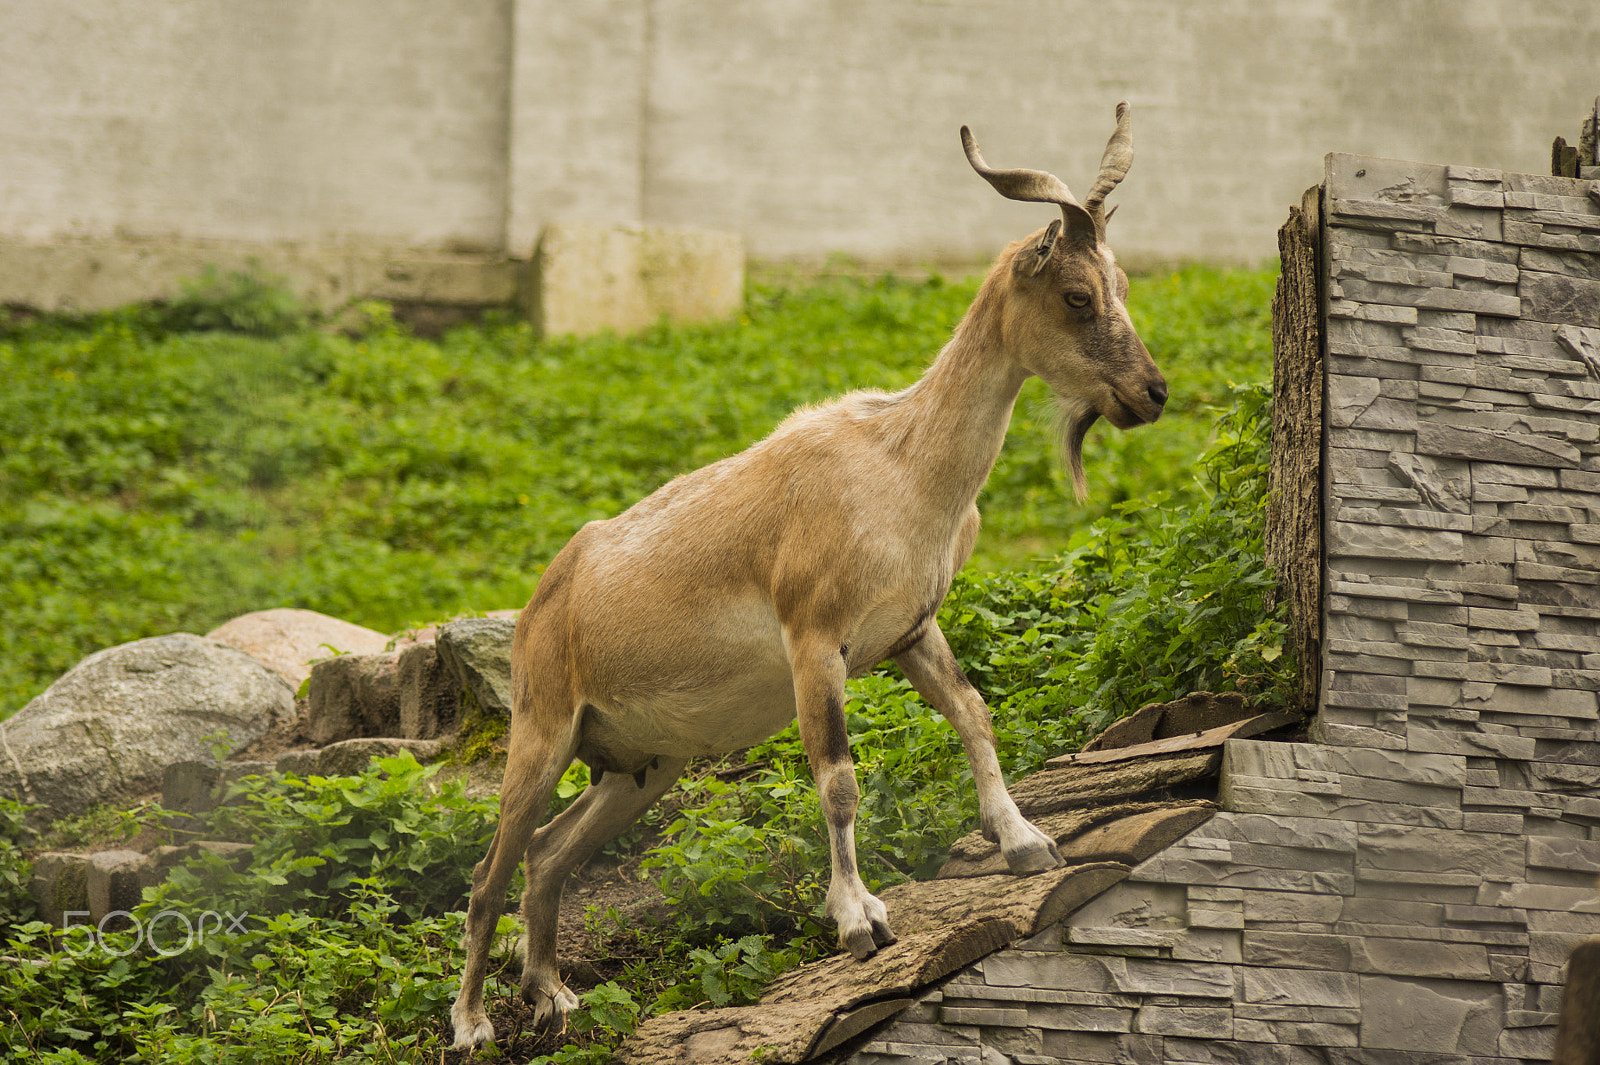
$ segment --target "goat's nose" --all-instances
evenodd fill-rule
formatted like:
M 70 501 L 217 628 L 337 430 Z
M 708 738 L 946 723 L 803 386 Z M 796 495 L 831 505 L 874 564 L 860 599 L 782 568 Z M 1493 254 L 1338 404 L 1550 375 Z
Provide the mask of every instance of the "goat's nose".
M 1168 388 L 1165 380 L 1159 380 L 1147 387 L 1147 394 L 1151 401 L 1158 407 L 1163 407 L 1168 397 Z

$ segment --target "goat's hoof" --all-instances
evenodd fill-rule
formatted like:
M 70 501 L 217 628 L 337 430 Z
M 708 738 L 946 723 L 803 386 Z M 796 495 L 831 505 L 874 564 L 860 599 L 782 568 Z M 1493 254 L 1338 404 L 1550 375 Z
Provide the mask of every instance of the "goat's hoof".
M 494 1029 L 486 1014 L 481 1009 L 473 1013 L 459 1012 L 453 1008 L 452 1017 L 455 1039 L 452 1049 L 469 1050 L 492 1041 L 494 1037 Z
M 565 1030 L 568 1015 L 578 1007 L 577 997 L 565 986 L 558 981 L 554 988 L 536 986 L 522 989 L 522 999 L 534 1007 L 534 1027 L 539 1030 L 559 1033 Z
M 858 962 L 874 954 L 878 948 L 894 944 L 897 940 L 889 926 L 887 912 L 881 901 L 867 894 L 861 909 L 848 920 L 839 920 L 840 946 L 849 951 Z
M 1014 875 L 1023 876 L 1035 874 L 1059 867 L 1064 861 L 1054 840 L 1029 822 L 1027 828 L 1027 837 L 1021 844 L 1003 852 L 1009 868 Z
M 840 946 L 851 953 L 855 960 L 862 961 L 874 954 L 879 948 L 893 944 L 897 939 L 885 922 L 875 922 L 869 927 L 859 927 L 840 935 Z

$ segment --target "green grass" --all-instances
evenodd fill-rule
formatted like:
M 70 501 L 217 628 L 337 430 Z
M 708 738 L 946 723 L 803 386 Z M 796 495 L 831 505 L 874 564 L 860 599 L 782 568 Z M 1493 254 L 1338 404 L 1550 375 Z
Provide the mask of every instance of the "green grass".
M 1 331 L 0 584 L 9 623 L 0 633 L 0 709 L 17 706 L 88 650 L 179 627 L 201 631 L 243 610 L 304 605 L 382 629 L 525 599 L 545 562 L 584 521 L 614 513 L 673 475 L 739 449 L 770 430 L 792 407 L 860 386 L 896 388 L 913 380 L 952 331 L 976 283 L 832 280 L 797 289 L 756 288 L 740 321 L 702 328 L 656 328 L 637 338 L 539 343 L 515 322 L 468 329 L 431 344 L 382 325 L 360 340 L 310 331 L 270 288 L 214 276 L 175 306 Z M 983 501 L 987 527 L 974 562 L 957 580 L 939 618 L 963 667 L 991 705 L 1002 768 L 1013 777 L 1076 745 L 1137 704 L 1207 687 L 1273 700 L 1293 676 L 1261 551 L 1266 458 L 1269 274 L 1194 270 L 1134 280 L 1132 301 L 1141 333 L 1170 378 L 1172 398 L 1161 422 L 1126 435 L 1097 430 L 1087 451 L 1092 501 L 1072 503 L 1033 384 Z M 146 892 L 138 913 L 249 912 L 242 930 L 166 957 L 110 932 L 115 957 L 32 920 L 25 849 L 37 846 L 15 801 L 0 797 L 0 987 L 0 1055 L 78 1065 L 91 1060 L 274 1063 L 439 1061 L 459 967 L 460 904 L 496 817 L 495 803 L 434 780 L 408 757 L 378 761 L 357 778 L 250 779 L 208 820 L 207 837 L 254 841 L 251 868 L 239 872 L 217 857 L 194 859 Z M 615 913 L 589 915 L 589 930 L 616 979 L 582 987 L 564 1048 L 545 1040 L 551 1065 L 599 1065 L 637 1021 L 664 1010 L 754 1002 L 773 975 L 832 948 L 821 914 L 829 848 L 804 752 L 793 725 L 745 754 L 749 769 L 731 786 L 700 764 L 646 834 L 629 832 L 615 847 L 643 860 L 672 904 L 670 919 L 625 927 Z M 847 715 L 862 799 L 856 829 L 862 872 L 872 888 L 931 873 L 977 813 L 969 769 L 953 731 L 890 666 L 851 682 Z M 94 835 L 162 830 L 163 813 L 106 809 L 59 832 Z M 491 1003 L 513 994 L 517 971 L 499 955 L 485 991 Z M 218 324 L 278 337 L 180 331 L 174 325 Z M 558 794 L 567 801 L 588 777 L 575 765 Z
M 174 330 L 178 324 L 296 322 L 290 313 L 160 315 L 135 309 L 75 323 L 49 320 L 0 332 L 0 585 L 8 622 L 0 631 L 0 718 L 15 710 L 88 652 L 149 635 L 208 629 L 239 613 L 279 606 L 306 607 L 385 631 L 468 611 L 513 607 L 525 602 L 546 562 L 584 522 L 614 514 L 675 475 L 733 453 L 766 434 L 794 407 L 859 387 L 900 388 L 915 379 L 945 343 L 978 283 L 882 279 L 753 289 L 738 321 L 699 327 L 655 327 L 634 338 L 540 341 L 514 320 L 459 330 L 434 343 L 382 326 L 358 339 L 301 328 L 276 337 Z M 1127 500 L 1166 490 L 1175 504 L 1195 497 L 1190 470 L 1212 431 L 1207 408 L 1225 398 L 1227 383 L 1268 377 L 1270 273 L 1193 268 L 1134 280 L 1130 305 L 1142 335 L 1172 385 L 1168 413 L 1158 424 L 1124 434 L 1098 425 L 1085 448 L 1092 499 L 1075 504 L 1054 448 L 1042 385 L 1027 385 L 1004 452 L 981 502 L 986 525 L 972 567 L 983 571 L 1061 552 L 1073 533 Z

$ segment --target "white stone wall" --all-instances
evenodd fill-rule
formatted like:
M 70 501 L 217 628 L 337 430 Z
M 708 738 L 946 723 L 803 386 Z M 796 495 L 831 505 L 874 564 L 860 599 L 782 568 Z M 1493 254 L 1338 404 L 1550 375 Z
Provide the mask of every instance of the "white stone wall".
M 446 4 L 422 0 L 131 0 L 77 0 L 0 6 L 0 240 L 180 238 L 256 242 L 367 242 L 451 251 L 499 250 L 503 247 L 506 179 L 507 90 L 510 68 L 507 0 L 475 0 Z
M 1326 573 L 1323 701 L 1309 742 L 1228 741 L 1217 815 L 1056 927 L 972 966 L 879 1033 L 851 1061 L 861 1064 L 952 1061 L 1064 1062 L 1502 1065 L 1550 1059 L 1568 952 L 1600 928 L 1600 415 L 1600 169 L 1576 180 L 1332 155 L 1325 184 L 1327 430 L 1324 469 Z
M 979 260 L 1049 219 L 1046 210 L 1003 201 L 967 170 L 955 131 L 968 122 L 997 165 L 1051 168 L 1081 191 L 1092 176 L 1119 98 L 1134 103 L 1138 154 L 1113 234 L 1124 257 L 1267 260 L 1284 207 L 1317 178 L 1315 162 L 1330 143 L 1365 152 L 1534 170 L 1591 98 L 1600 31 L 1591 0 L 1482 0 L 1463 7 L 1411 0 L 1232 0 L 1195 5 L 1187 0 L 959 0 L 820 5 L 789 0 L 459 0 L 338 0 L 80 0 L 0 5 L 0 251 L 6 242 L 159 240 L 338 243 L 527 257 L 547 221 L 647 223 L 737 231 L 754 258 L 817 258 L 839 250 L 875 261 Z

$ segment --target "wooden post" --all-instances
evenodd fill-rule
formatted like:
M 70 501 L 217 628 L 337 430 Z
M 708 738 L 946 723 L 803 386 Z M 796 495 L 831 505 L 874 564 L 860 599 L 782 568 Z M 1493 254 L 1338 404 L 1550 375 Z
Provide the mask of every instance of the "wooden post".
M 1308 190 L 1299 206 L 1291 207 L 1289 219 L 1278 232 L 1282 270 L 1273 302 L 1274 355 L 1272 449 L 1265 545 L 1266 559 L 1277 577 L 1281 595 L 1288 600 L 1292 625 L 1291 644 L 1298 661 L 1298 681 L 1293 708 L 1304 715 L 1317 710 L 1321 668 L 1322 519 L 1321 492 L 1323 421 L 1323 351 L 1318 274 L 1321 251 L 1321 186 Z

